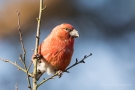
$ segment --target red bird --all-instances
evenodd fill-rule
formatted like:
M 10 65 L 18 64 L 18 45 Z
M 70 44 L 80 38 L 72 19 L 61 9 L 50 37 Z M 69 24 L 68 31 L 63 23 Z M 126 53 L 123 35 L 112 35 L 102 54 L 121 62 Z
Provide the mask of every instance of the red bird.
M 71 59 L 74 49 L 74 38 L 80 37 L 79 36 L 78 31 L 76 31 L 72 25 L 64 23 L 64 24 L 59 25 L 55 27 L 47 38 L 39 45 L 38 50 L 38 54 L 40 54 L 42 56 L 41 61 L 40 59 L 37 63 L 37 80 L 39 80 L 39 79 L 43 74 L 43 73 L 47 72 L 48 75 L 57 73 L 55 72 L 59 70 L 63 72 L 70 63 Z

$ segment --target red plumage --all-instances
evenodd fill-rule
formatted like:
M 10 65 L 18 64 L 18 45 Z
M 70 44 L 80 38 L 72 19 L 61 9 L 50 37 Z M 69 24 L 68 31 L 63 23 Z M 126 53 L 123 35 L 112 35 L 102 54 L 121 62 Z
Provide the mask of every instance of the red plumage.
M 78 32 L 74 29 L 72 25 L 68 24 L 63 24 L 56 26 L 52 31 L 48 37 L 39 45 L 38 49 L 38 53 L 44 57 L 41 60 L 41 62 L 38 62 L 37 71 L 38 71 L 37 80 L 38 80 L 43 73 L 46 72 L 49 74 L 53 74 L 57 71 L 59 70 L 64 71 L 66 68 L 70 63 L 74 49 L 73 50 L 74 44 L 74 39 L 75 37 L 79 37 L 79 36 Z

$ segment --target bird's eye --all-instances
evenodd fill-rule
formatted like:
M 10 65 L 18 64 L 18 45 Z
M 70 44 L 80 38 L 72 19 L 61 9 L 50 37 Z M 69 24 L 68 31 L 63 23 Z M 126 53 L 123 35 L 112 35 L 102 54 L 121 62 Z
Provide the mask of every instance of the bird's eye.
M 68 28 L 64 28 L 69 32 L 72 31 Z

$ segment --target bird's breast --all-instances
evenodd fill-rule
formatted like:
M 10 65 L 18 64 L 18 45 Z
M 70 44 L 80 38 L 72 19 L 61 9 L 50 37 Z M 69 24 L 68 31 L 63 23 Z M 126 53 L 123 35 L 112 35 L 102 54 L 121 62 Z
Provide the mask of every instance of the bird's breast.
M 41 54 L 44 58 L 45 62 L 46 62 L 56 69 L 59 70 L 65 70 L 65 69 L 69 64 L 70 63 L 73 52 L 73 50 L 74 40 L 72 39 L 68 39 L 63 41 L 57 38 L 51 38 L 50 40 L 50 38 L 46 40 L 40 45 L 41 47 Z
M 48 63 L 52 66 L 58 70 L 65 70 L 65 69 L 69 64 L 70 63 L 73 52 L 73 47 L 65 46 L 60 46 L 62 45 L 55 46 L 55 45 L 51 47 L 49 51 L 49 49 L 46 51 L 42 53 L 44 53 L 43 56 Z

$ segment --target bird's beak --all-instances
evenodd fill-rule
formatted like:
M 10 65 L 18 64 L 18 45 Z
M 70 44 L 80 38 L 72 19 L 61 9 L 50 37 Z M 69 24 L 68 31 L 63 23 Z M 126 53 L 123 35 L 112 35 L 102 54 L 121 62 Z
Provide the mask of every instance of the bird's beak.
M 74 29 L 70 32 L 70 36 L 74 38 L 78 38 L 79 36 L 78 31 Z

